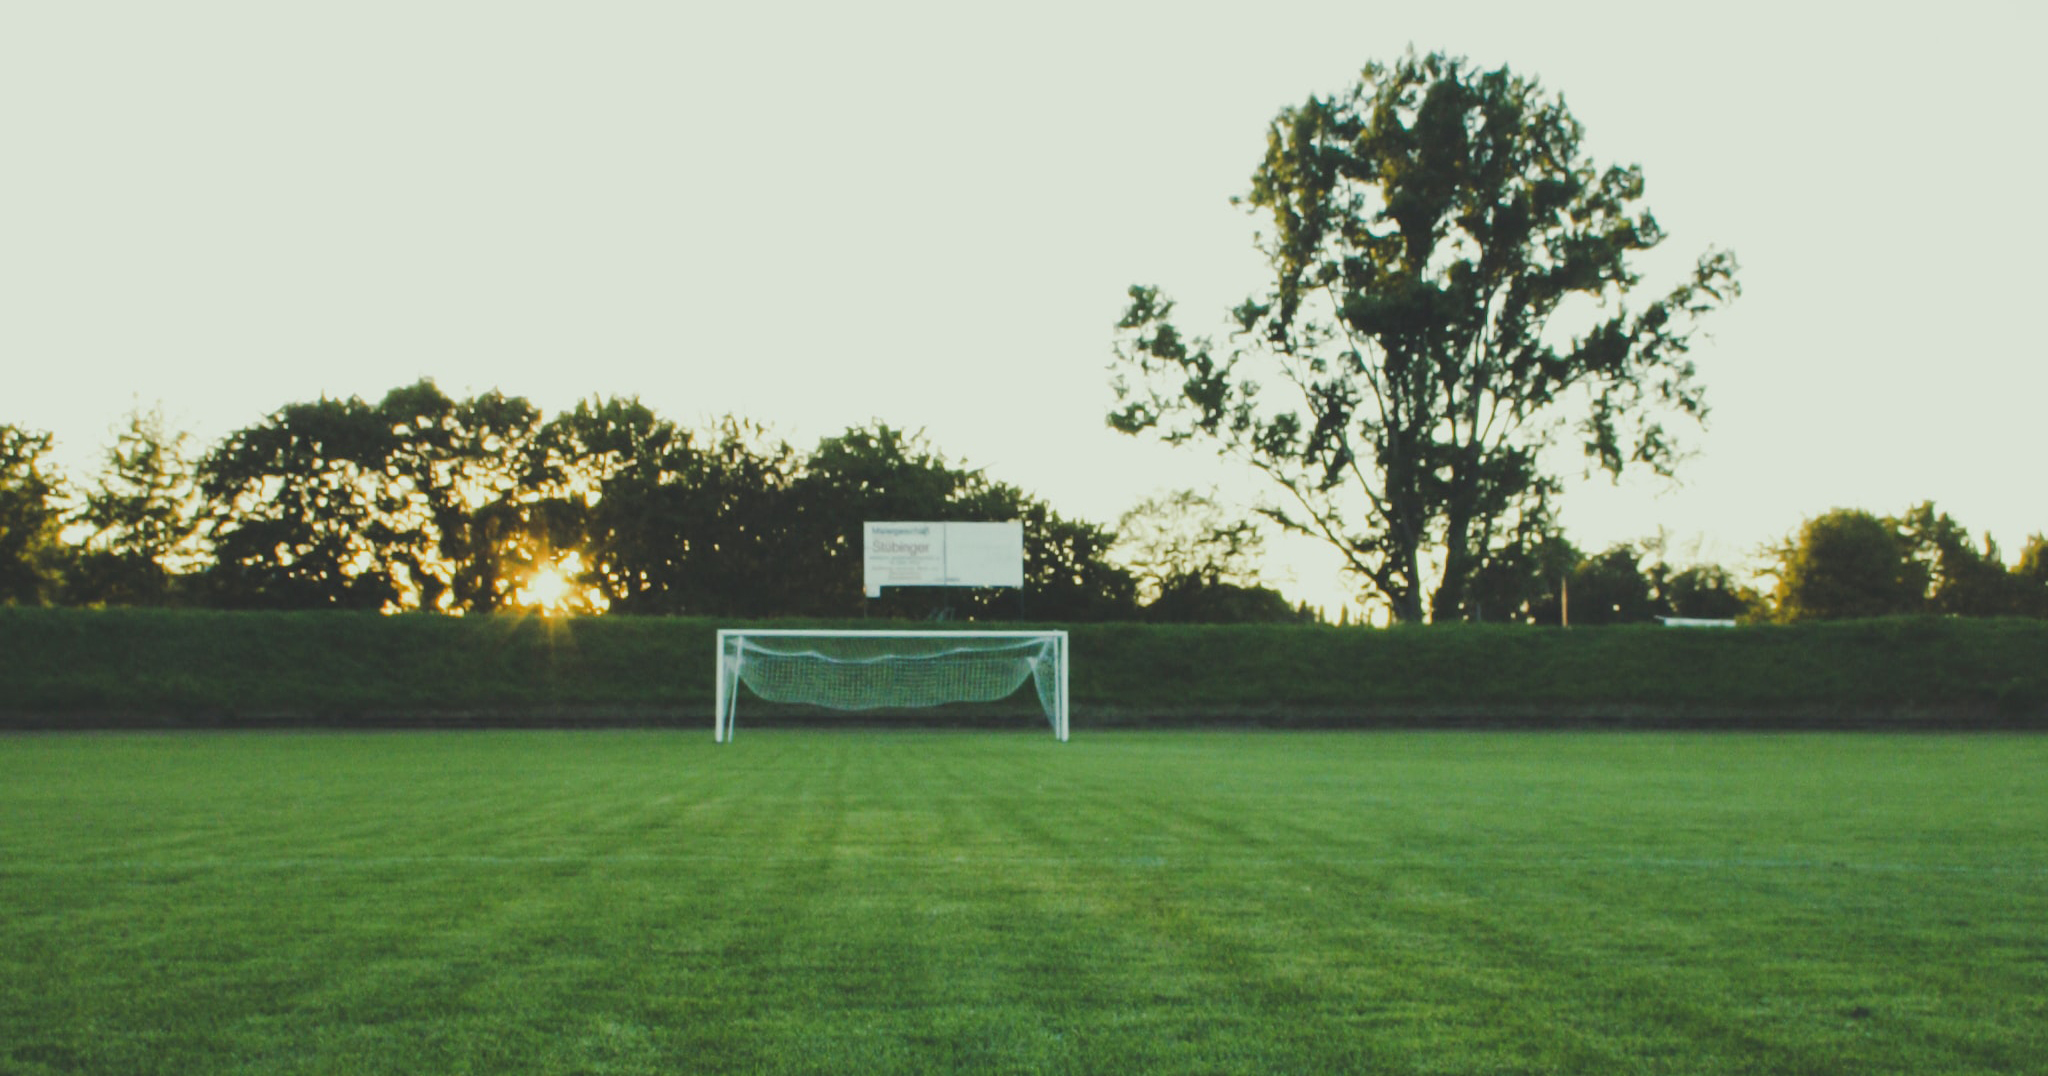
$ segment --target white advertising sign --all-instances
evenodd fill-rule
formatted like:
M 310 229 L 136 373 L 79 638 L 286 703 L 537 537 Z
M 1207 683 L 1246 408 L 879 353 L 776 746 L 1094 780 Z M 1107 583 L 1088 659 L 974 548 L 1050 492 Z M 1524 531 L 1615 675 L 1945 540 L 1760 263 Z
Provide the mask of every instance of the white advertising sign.
M 1023 583 L 1023 528 L 1021 522 L 975 523 L 906 522 L 867 522 L 864 528 L 864 588 L 869 597 L 878 597 L 886 586 L 1022 587 Z

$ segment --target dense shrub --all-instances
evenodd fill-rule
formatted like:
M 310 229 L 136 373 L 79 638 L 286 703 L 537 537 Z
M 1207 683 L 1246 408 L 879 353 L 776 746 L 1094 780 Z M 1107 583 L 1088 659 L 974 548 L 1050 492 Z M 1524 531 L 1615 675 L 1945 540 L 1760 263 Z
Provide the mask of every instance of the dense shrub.
M 2048 623 L 2029 619 L 1901 618 L 1714 630 L 1626 626 L 1564 630 L 1485 625 L 1368 629 L 1305 625 L 1077 625 L 1072 630 L 1075 727 L 1218 720 L 1323 725 L 1519 723 L 1944 725 L 1976 727 L 2048 723 Z M 570 618 L 27 608 L 0 608 L 0 727 L 487 724 L 709 724 L 717 620 L 648 617 Z

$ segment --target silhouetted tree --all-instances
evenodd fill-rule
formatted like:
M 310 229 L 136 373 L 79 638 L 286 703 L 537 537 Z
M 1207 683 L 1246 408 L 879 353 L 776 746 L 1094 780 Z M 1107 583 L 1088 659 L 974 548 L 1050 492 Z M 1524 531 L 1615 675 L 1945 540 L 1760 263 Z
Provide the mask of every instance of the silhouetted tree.
M 1587 558 L 1574 567 L 1569 578 L 1569 622 L 1575 626 L 1647 622 L 1662 612 L 1651 583 L 1641 568 L 1641 552 L 1634 546 L 1626 543 L 1613 546 L 1599 554 Z
M 181 601 L 184 578 L 204 562 L 198 540 L 200 525 L 196 479 L 188 451 L 189 435 L 168 429 L 160 410 L 131 412 L 106 454 L 103 469 L 74 519 L 91 530 L 78 546 L 75 565 L 65 586 L 67 603 L 154 606 Z
M 1659 601 L 1668 615 L 1687 618 L 1712 619 L 1736 619 L 1755 614 L 1760 601 L 1754 594 L 1739 584 L 1726 568 L 1716 565 L 1695 565 L 1674 571 L 1668 569 L 1654 574 Z
M 1022 520 L 1025 533 L 1025 590 L 1023 596 L 983 596 L 984 607 L 997 602 L 991 613 L 999 618 L 1023 616 L 1032 619 L 1086 622 L 1128 619 L 1137 613 L 1136 584 L 1130 573 L 1110 559 L 1117 535 L 1106 527 L 1081 520 L 1062 517 L 1048 505 L 1007 486 L 996 487 L 997 503 L 981 518 Z M 1000 502 L 1010 501 L 1007 517 Z
M 1984 617 L 2019 614 L 2023 601 L 2018 577 L 2008 571 L 1994 541 L 1986 534 L 1981 549 L 1972 542 L 1968 530 L 1929 501 L 1914 506 L 1894 522 L 1932 585 L 1926 599 L 1928 611 L 1951 615 Z
M 580 551 L 584 571 L 579 583 L 597 589 L 609 610 L 621 613 L 668 613 L 680 602 L 672 594 L 671 563 L 680 555 L 672 529 L 665 529 L 649 502 L 655 492 L 681 468 L 679 457 L 689 455 L 688 435 L 634 398 L 587 400 L 545 422 L 538 441 L 538 484 L 544 494 L 518 516 L 495 521 L 500 532 L 524 534 L 539 520 L 552 546 Z
M 1771 571 L 1778 578 L 1773 600 L 1777 617 L 1787 621 L 1884 616 L 1922 611 L 1929 578 L 1928 567 L 1913 560 L 1911 543 L 1895 522 L 1861 510 L 1837 509 L 1807 521 L 1792 540 L 1774 550 L 1779 564 Z
M 678 612 L 696 615 L 787 615 L 804 610 L 813 599 L 815 551 L 799 545 L 801 533 L 800 461 L 794 449 L 759 426 L 730 416 L 712 427 L 699 442 L 692 435 L 671 455 L 672 476 L 645 501 L 660 532 L 672 534 L 677 554 L 669 563 L 668 586 Z M 612 518 L 600 506 L 595 518 Z
M 798 544 L 809 561 L 804 576 L 811 591 L 799 607 L 815 615 L 858 616 L 863 610 L 863 527 L 866 522 L 909 521 L 944 522 L 998 522 L 1013 519 L 1014 503 L 991 503 L 984 495 L 989 484 L 982 472 L 954 466 L 920 434 L 877 423 L 824 438 L 806 457 L 793 491 L 798 513 L 793 524 L 803 535 Z M 870 613 L 911 618 L 942 609 L 964 617 L 993 615 L 1002 595 L 954 588 L 892 588 L 866 604 Z
M 1213 496 L 1182 489 L 1146 499 L 1122 515 L 1115 528 L 1119 559 L 1132 570 L 1142 603 L 1141 616 L 1149 621 L 1190 623 L 1293 622 L 1315 617 L 1290 604 L 1279 592 L 1259 584 L 1258 558 L 1263 549 L 1263 537 L 1252 520 L 1230 516 Z
M 54 445 L 52 434 L 0 423 L 0 604 L 43 605 L 59 597 L 67 551 L 60 538 L 63 524 L 63 483 L 48 458 Z
M 2015 581 L 2018 611 L 2024 615 L 2048 618 L 2048 535 L 2037 533 L 2030 536 L 2012 570 Z
M 1135 609 L 1130 575 L 1106 559 L 1115 535 L 1095 525 L 1069 520 L 1017 489 L 948 462 L 920 438 L 883 425 L 848 430 L 805 458 L 755 424 L 728 417 L 704 431 L 683 430 L 634 399 L 591 400 L 547 421 L 532 403 L 495 392 L 460 401 L 426 380 L 391 391 L 374 407 L 355 397 L 288 405 L 213 447 L 196 466 L 199 512 L 211 550 L 199 582 L 207 602 L 233 608 L 488 611 L 509 607 L 542 569 L 575 574 L 571 604 L 623 613 L 737 616 L 856 615 L 861 611 L 861 524 L 871 520 L 1016 520 L 1025 524 L 1028 609 L 1036 617 L 1086 619 L 1131 615 Z M 109 535 L 145 501 L 159 509 L 177 465 L 143 431 L 118 452 L 126 478 L 95 503 Z M 971 617 L 1015 617 L 1024 606 L 1015 593 L 947 593 L 939 599 Z M 897 594 L 876 611 L 899 615 L 934 597 Z M 153 502 L 128 487 L 159 481 Z
M 1170 580 L 1162 591 L 1139 611 L 1144 620 L 1156 623 L 1313 623 L 1318 619 L 1311 610 L 1290 603 L 1278 591 L 1262 586 L 1248 586 L 1227 582 L 1206 582 L 1198 577 L 1184 576 Z
M 550 421 L 543 434 L 550 497 L 541 505 L 552 522 L 547 530 L 559 548 L 580 548 L 587 569 L 582 581 L 600 591 L 611 611 L 630 614 L 760 615 L 787 612 L 798 571 L 786 554 L 791 493 L 799 464 L 794 451 L 756 425 L 728 416 L 700 436 L 661 418 L 635 398 L 586 402 Z
M 1808 521 L 1796 537 L 1776 549 L 1778 586 L 1774 595 L 1778 618 L 1789 620 L 1927 613 L 1960 616 L 2048 615 L 2048 605 L 2040 604 L 2048 569 L 2042 567 L 2041 536 L 2031 539 L 2016 565 L 2008 570 L 1995 542 L 1987 535 L 1974 541 L 1967 528 L 1929 502 L 1923 502 L 1892 518 L 1855 510 L 1838 510 Z
M 1661 244 L 1665 233 L 1641 202 L 1645 180 L 1637 167 L 1598 167 L 1582 150 L 1583 130 L 1559 99 L 1509 70 L 1474 71 L 1461 59 L 1410 54 L 1392 65 L 1371 65 L 1352 89 L 1283 111 L 1270 127 L 1267 152 L 1245 201 L 1268 222 L 1258 243 L 1273 272 L 1270 290 L 1236 308 L 1228 348 L 1185 336 L 1172 324 L 1172 303 L 1153 287 L 1134 287 L 1118 330 L 1115 429 L 1156 433 L 1170 443 L 1206 442 L 1271 478 L 1280 501 L 1268 513 L 1282 526 L 1330 543 L 1380 593 L 1400 622 L 1467 617 L 1485 601 L 1473 588 L 1496 559 L 1527 557 L 1516 537 L 1544 518 L 1560 484 L 1539 462 L 1575 407 L 1586 456 L 1611 474 L 1637 464 L 1668 474 L 1681 458 L 1664 418 L 1704 416 L 1704 397 L 1687 354 L 1699 319 L 1737 294 L 1733 256 L 1709 251 L 1675 289 L 1635 309 L 1626 302 L 1640 281 L 1631 260 Z
M 359 398 L 326 399 L 287 405 L 256 425 L 232 433 L 202 459 L 197 472 L 214 556 L 202 579 L 210 602 L 232 608 L 310 609 L 327 608 L 376 610 L 395 606 L 401 594 L 388 550 L 390 527 L 382 504 L 385 470 L 396 448 L 394 433 L 382 413 Z
M 1542 520 L 1528 519 L 1509 542 L 1499 547 L 1472 579 L 1470 615 L 1475 621 L 1557 625 L 1561 621 L 1564 589 L 1571 574 L 1584 557 L 1572 543 Z
M 1022 522 L 1025 536 L 1024 594 L 995 589 L 901 588 L 868 603 L 871 612 L 893 616 L 921 616 L 937 609 L 974 619 L 1013 619 L 1021 615 L 1041 619 L 1098 620 L 1129 616 L 1135 612 L 1135 585 L 1129 573 L 1108 559 L 1116 536 L 1101 526 L 1065 518 L 1016 487 L 990 480 L 982 471 L 953 465 L 920 435 L 876 424 L 824 439 L 804 461 L 803 474 L 793 487 L 797 514 L 791 532 L 801 535 L 800 549 L 821 553 L 810 610 L 822 615 L 855 615 L 861 610 L 862 525 L 869 521 Z
M 494 391 L 460 401 L 450 397 L 428 379 L 388 392 L 375 409 L 393 437 L 377 495 L 385 557 L 392 565 L 403 608 L 446 611 L 487 612 L 508 606 L 519 586 L 538 568 L 551 565 L 553 545 L 536 510 L 543 482 L 539 437 L 543 415 L 531 402 Z
M 1141 598 L 1150 604 L 1169 588 L 1224 583 L 1257 586 L 1258 559 L 1263 549 L 1263 537 L 1252 520 L 1231 517 L 1214 497 L 1191 490 L 1179 490 L 1148 498 L 1124 513 L 1115 526 L 1120 561 L 1130 569 L 1139 584 Z
M 210 601 L 232 607 L 487 611 L 503 606 L 525 573 L 544 562 L 548 536 L 535 517 L 544 475 L 538 442 L 540 411 L 525 400 L 494 393 L 459 402 L 426 380 L 391 391 L 374 407 L 355 397 L 287 405 L 259 424 L 233 433 L 200 462 L 199 476 L 214 552 L 204 580 Z

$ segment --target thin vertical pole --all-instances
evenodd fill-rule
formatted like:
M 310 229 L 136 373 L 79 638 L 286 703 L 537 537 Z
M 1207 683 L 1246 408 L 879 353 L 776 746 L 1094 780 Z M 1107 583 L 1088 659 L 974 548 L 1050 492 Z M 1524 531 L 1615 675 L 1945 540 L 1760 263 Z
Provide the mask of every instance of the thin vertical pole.
M 714 707 L 714 742 L 723 743 L 726 739 L 725 727 L 726 717 L 726 681 L 725 668 L 726 632 L 722 629 L 718 632 L 716 645 Z
M 1059 707 L 1058 740 L 1063 743 L 1068 741 L 1070 727 L 1069 682 L 1070 659 L 1067 632 L 1062 631 L 1057 634 L 1057 649 L 1059 656 L 1059 680 L 1058 687 Z

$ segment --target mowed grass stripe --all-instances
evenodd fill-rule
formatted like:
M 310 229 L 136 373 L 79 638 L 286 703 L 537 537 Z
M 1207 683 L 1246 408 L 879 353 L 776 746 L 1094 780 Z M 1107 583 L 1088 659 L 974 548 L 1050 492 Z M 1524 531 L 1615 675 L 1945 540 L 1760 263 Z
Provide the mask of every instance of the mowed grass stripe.
M 2048 1011 L 2048 800 L 2039 784 L 2048 744 L 2028 737 L 1161 733 L 1080 736 L 1063 746 L 1040 734 L 758 731 L 722 748 L 698 732 L 13 737 L 0 746 L 0 1072 L 772 1071 L 2042 1072 Z
M 178 861 L 82 861 L 0 864 L 0 874 L 103 872 L 286 871 L 321 870 L 354 871 L 408 867 L 519 868 L 574 864 L 610 867 L 644 866 L 661 870 L 718 863 L 767 863 L 778 857 L 717 854 L 632 854 L 605 856 L 579 855 L 533 856 L 467 855 L 302 858 L 262 860 L 197 859 Z M 1926 864 L 1829 862 L 1771 859 L 1682 860 L 1635 857 L 1579 858 L 1539 863 L 1503 855 L 1483 861 L 1407 858 L 1350 859 L 1324 856 L 1319 860 L 1333 866 L 1403 869 L 1452 865 L 1498 869 L 1538 866 L 1553 868 L 1696 872 L 1753 871 L 1834 871 L 2048 877 L 2048 868 Z M 1005 867 L 1045 867 L 1076 864 L 1077 856 L 1042 857 L 954 854 L 949 860 L 955 863 L 976 862 Z M 1212 865 L 1225 863 L 1233 869 L 1265 869 L 1292 862 L 1276 858 L 1214 856 L 1207 861 Z M 1154 856 L 1120 857 L 1111 861 L 1117 866 L 1141 869 L 1167 866 L 1162 858 Z M 928 854 L 907 852 L 885 853 L 863 852 L 869 858 L 928 859 Z

